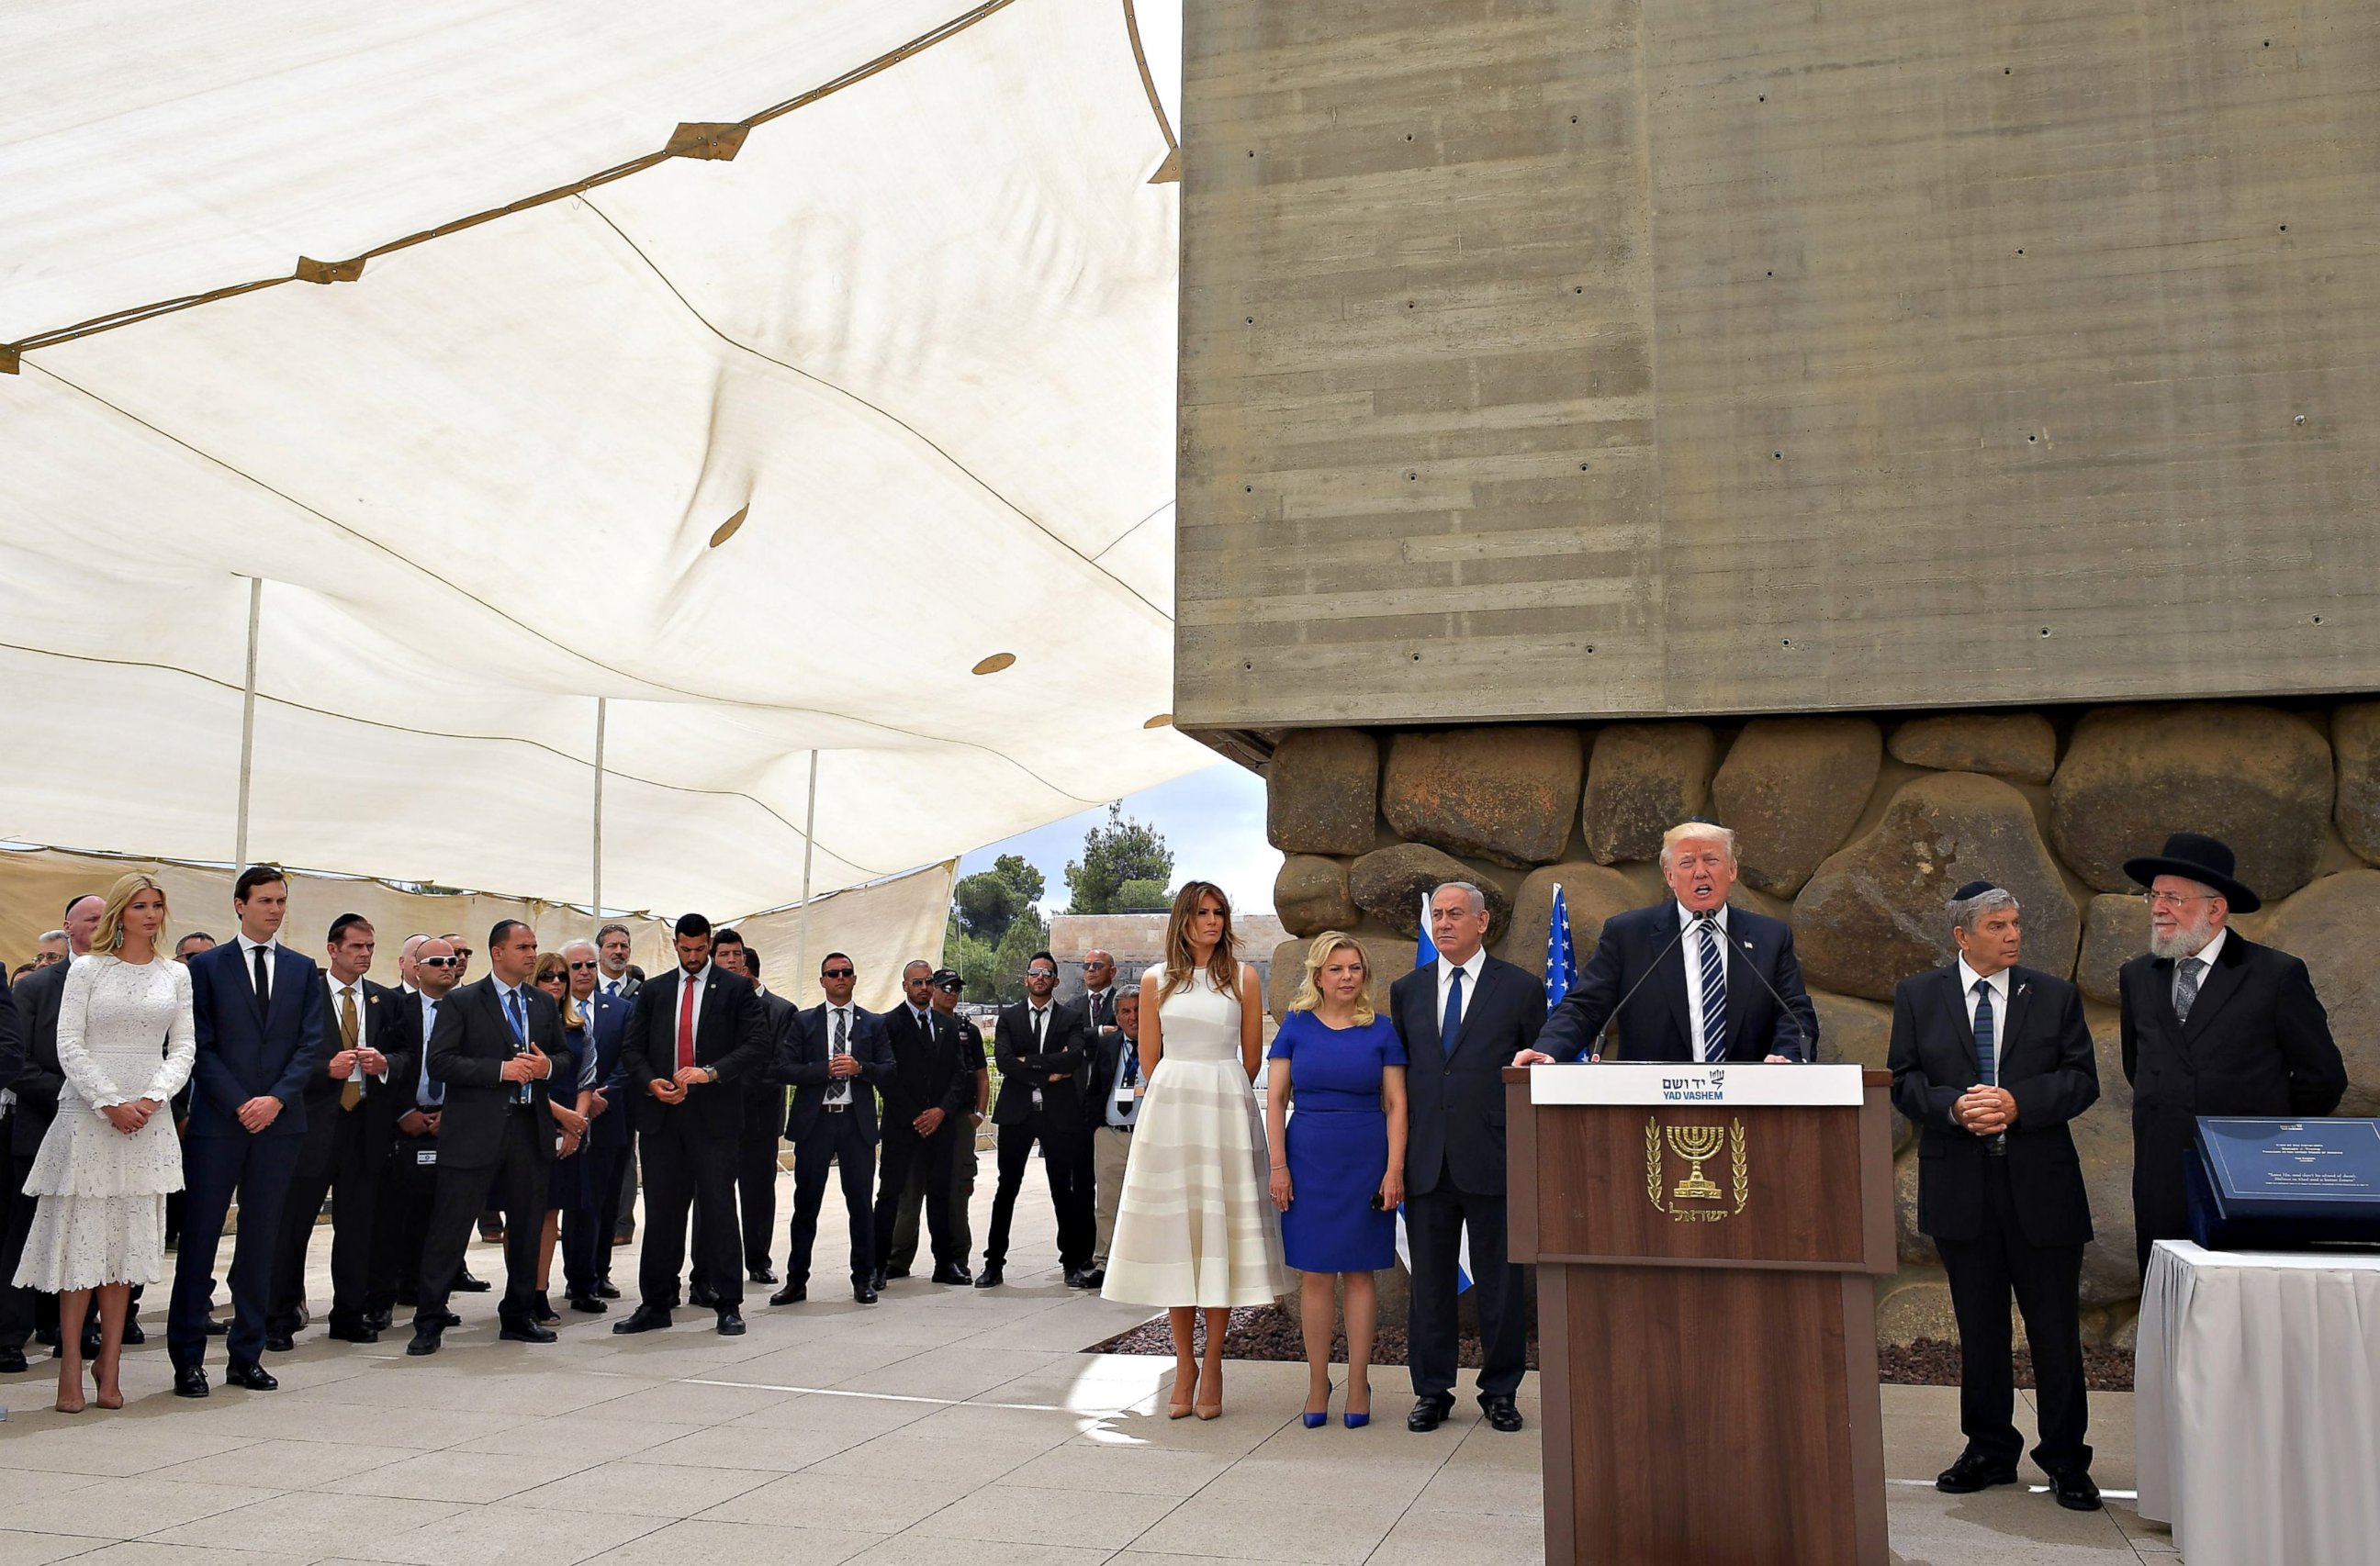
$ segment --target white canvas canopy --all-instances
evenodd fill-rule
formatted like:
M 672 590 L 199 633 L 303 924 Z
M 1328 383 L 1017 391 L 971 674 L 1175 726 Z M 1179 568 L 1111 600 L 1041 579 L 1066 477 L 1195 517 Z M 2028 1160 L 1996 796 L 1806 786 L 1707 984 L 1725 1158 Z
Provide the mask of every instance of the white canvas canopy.
M 745 912 L 797 895 L 813 754 L 819 891 L 906 870 L 1194 769 L 1207 753 L 1150 720 L 1170 708 L 1177 184 L 1163 182 L 1172 137 L 1120 0 L 801 0 L 656 6 L 622 0 L 431 0 L 394 6 L 289 7 L 247 0 L 103 0 L 0 10 L 0 838 L 213 861 L 234 855 L 252 594 L 258 589 L 249 854 L 314 868 L 583 902 L 591 897 L 599 699 L 602 700 L 602 902 L 613 907 Z M 1137 6 L 1154 79 L 1172 87 L 1179 8 Z

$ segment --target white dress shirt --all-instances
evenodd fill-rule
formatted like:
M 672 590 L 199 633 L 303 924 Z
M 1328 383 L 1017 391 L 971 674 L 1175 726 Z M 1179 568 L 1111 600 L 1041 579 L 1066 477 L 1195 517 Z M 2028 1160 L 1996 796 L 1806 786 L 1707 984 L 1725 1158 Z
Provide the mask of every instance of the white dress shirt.
M 1691 1057 L 1697 1063 L 1706 1061 L 1708 1053 L 1702 989 L 1702 937 L 1692 929 L 1701 917 L 1680 903 L 1676 904 L 1684 935 L 1681 946 L 1686 981 Z M 1725 948 L 1732 938 L 1729 924 L 1730 907 L 1723 903 L 1716 911 L 1717 936 L 1720 943 L 1723 984 L 1731 982 L 1731 962 Z
M 1987 1085 L 1998 1086 L 1998 1064 L 2005 1038 L 2010 997 L 2010 969 L 2004 968 L 1987 977 L 1977 974 L 1966 962 L 1962 955 L 1956 961 L 1966 1014 L 1973 1034 L 1978 1008 L 1978 999 L 1973 989 L 1979 981 L 1989 987 L 1994 1007 L 1993 1067 L 1983 1078 Z
M 253 954 L 261 946 L 274 954 L 267 958 L 268 984 L 278 979 L 277 952 L 280 945 L 277 935 L 265 942 L 260 943 L 241 933 L 236 936 L 243 974 L 254 989 L 255 958 Z M 262 998 L 269 1002 L 269 994 Z
M 2228 938 L 2228 929 L 2217 930 L 2213 939 L 2191 959 L 2176 959 L 2171 992 L 2179 1013 L 2179 987 L 2182 961 L 2193 961 L 2205 965 L 2197 970 L 2199 987 L 2202 992 L 2213 970 L 2213 965 Z
M 1437 1006 L 1435 1014 L 1441 1022 L 1445 1014 L 1453 974 L 1459 969 L 1463 976 L 1459 1014 L 1466 1017 L 1483 971 L 1486 954 L 1484 946 L 1463 964 L 1456 965 L 1441 955 L 1438 963 Z
M 826 1004 L 823 1014 L 824 1037 L 830 1059 L 833 1059 L 836 1026 L 839 1018 L 844 1028 L 844 1054 L 851 1053 L 855 1007 L 847 1003 L 842 1006 Z M 852 1101 L 851 1078 L 831 1079 L 823 1102 L 830 1105 L 849 1105 Z

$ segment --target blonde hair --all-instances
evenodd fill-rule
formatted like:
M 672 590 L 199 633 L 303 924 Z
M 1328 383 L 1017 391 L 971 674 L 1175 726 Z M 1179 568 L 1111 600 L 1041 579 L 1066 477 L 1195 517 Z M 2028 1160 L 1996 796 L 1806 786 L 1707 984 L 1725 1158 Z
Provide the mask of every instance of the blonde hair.
M 550 977 L 559 977 L 563 987 L 561 1008 L 565 1027 L 584 1027 L 583 1020 L 578 1014 L 575 998 L 571 993 L 570 975 L 567 961 L 561 952 L 548 952 L 540 954 L 533 974 L 532 984 L 540 984 Z
M 1313 940 L 1304 957 L 1304 973 L 1298 992 L 1286 1010 L 1293 1012 L 1318 1010 L 1321 1001 L 1318 980 L 1322 970 L 1340 950 L 1353 950 L 1362 965 L 1366 985 L 1358 992 L 1354 1004 L 1356 1026 L 1369 1026 L 1378 1016 L 1369 996 L 1369 983 L 1374 974 L 1367 951 L 1357 937 L 1342 931 L 1330 930 Z
M 1194 955 L 1188 935 L 1188 924 L 1204 896 L 1212 895 L 1220 906 L 1223 928 L 1204 970 L 1224 994 L 1239 994 L 1238 955 L 1241 943 L 1232 930 L 1230 901 L 1220 887 L 1208 881 L 1187 880 L 1173 899 L 1165 933 L 1163 973 L 1160 1000 L 1190 988 L 1194 967 Z
M 1690 819 L 1673 826 L 1664 832 L 1658 856 L 1658 863 L 1665 869 L 1670 865 L 1676 844 L 1687 841 L 1718 841 L 1724 843 L 1730 860 L 1738 858 L 1738 834 L 1731 829 L 1706 821 Z
M 143 891 L 156 891 L 162 906 L 166 899 L 164 889 L 152 877 L 144 873 L 133 872 L 121 877 L 106 894 L 103 914 L 91 938 L 91 951 L 95 953 L 115 953 L 123 943 L 122 916 L 133 899 Z

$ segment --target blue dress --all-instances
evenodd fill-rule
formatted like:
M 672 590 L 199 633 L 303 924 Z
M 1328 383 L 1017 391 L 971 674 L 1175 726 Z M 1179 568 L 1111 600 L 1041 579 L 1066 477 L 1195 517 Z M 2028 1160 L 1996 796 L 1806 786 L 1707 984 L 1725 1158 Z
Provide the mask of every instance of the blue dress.
M 1359 1028 L 1333 1029 L 1302 1010 L 1284 1018 L 1269 1051 L 1269 1059 L 1287 1062 L 1292 1074 L 1291 1113 L 1287 1123 L 1285 1158 L 1292 1182 L 1292 1202 L 1281 1217 L 1285 1260 L 1294 1269 L 1314 1272 L 1377 1270 L 1395 1265 L 1394 1211 L 1375 1210 L 1371 1205 L 1387 1172 L 1389 1144 L 1381 1094 L 1384 1067 L 1407 1065 L 1403 1046 L 1386 1014 Z

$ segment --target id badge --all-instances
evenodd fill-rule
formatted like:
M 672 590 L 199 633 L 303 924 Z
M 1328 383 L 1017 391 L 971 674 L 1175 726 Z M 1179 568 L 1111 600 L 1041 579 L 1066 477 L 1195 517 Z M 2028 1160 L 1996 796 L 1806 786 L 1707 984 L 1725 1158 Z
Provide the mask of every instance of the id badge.
M 435 1147 L 416 1149 L 416 1160 L 418 1166 L 434 1166 L 438 1160 L 438 1152 Z

